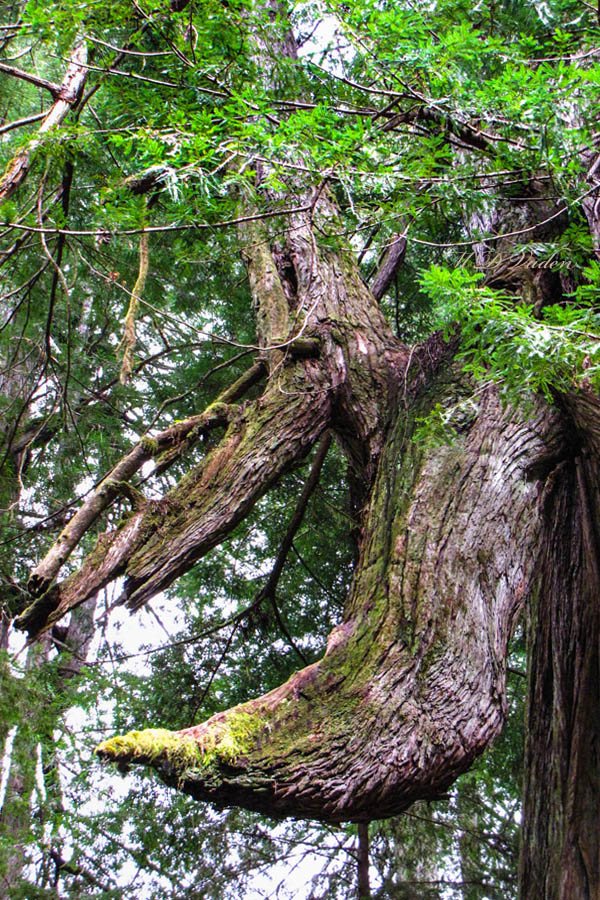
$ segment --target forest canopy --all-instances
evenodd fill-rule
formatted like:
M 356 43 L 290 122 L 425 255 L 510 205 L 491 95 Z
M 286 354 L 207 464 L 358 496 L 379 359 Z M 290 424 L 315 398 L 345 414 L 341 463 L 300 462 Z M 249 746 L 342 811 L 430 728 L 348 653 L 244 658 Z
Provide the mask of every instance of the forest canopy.
M 599 767 L 600 522 L 600 33 L 598 9 L 580 0 L 281 2 L 277 0 L 116 0 L 82 3 L 9 0 L 0 11 L 0 468 L 1 692 L 0 880 L 8 897 L 334 897 L 591 899 L 600 891 Z

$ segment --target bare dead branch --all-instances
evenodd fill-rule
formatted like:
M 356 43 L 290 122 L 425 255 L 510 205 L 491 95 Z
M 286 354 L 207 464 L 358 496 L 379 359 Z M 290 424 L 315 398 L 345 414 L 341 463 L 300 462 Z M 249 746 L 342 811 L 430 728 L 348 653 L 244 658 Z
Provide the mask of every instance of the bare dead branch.
M 29 170 L 32 152 L 41 144 L 43 136 L 53 128 L 61 124 L 80 96 L 84 86 L 87 75 L 85 64 L 87 57 L 87 48 L 85 43 L 79 43 L 74 47 L 63 81 L 60 86 L 51 86 L 57 90 L 53 94 L 55 101 L 44 119 L 36 137 L 13 157 L 0 181 L 0 202 L 9 199 L 23 182 Z
M 29 73 L 16 67 L 0 62 L 0 71 L 49 91 L 54 99 L 57 100 L 61 92 L 61 86 L 52 82 L 33 73 Z

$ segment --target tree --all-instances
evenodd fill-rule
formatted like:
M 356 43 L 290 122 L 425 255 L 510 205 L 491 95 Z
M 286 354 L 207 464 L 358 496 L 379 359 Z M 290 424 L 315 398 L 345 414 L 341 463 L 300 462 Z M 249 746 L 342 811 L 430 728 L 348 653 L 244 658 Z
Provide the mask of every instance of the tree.
M 108 475 L 98 480 L 31 574 L 16 624 L 35 638 L 119 577 L 124 579 L 120 601 L 137 610 L 222 542 L 279 480 L 314 452 L 311 472 L 260 600 L 271 599 L 333 437 L 345 458 L 357 559 L 342 622 L 332 632 L 326 653 L 273 691 L 179 731 L 138 730 L 102 743 L 98 753 L 109 760 L 150 765 L 168 783 L 200 799 L 286 816 L 361 823 L 402 812 L 417 800 L 438 798 L 499 733 L 506 715 L 505 680 L 509 641 L 518 613 L 527 604 L 531 645 L 523 896 L 593 897 L 598 888 L 597 733 L 598 449 L 599 438 L 597 153 L 592 132 L 596 70 L 593 13 L 563 0 L 543 9 L 510 3 L 484 5 L 466 26 L 463 3 L 439 3 L 429 11 L 367 3 L 327 6 L 337 37 L 311 54 L 299 53 L 295 31 L 314 26 L 315 10 L 301 7 L 292 23 L 279 3 L 209 4 L 203 16 L 181 0 L 169 9 L 62 12 L 60 44 L 81 89 L 84 40 L 128 63 L 90 64 L 99 81 L 70 100 L 78 120 L 43 139 L 42 130 L 13 153 L 1 184 L 17 197 L 38 153 L 39 180 L 31 207 L 4 206 L 15 297 L 27 296 L 46 272 L 52 277 L 45 311 L 15 308 L 13 318 L 32 315 L 37 357 L 24 340 L 7 360 L 7 399 L 17 408 L 6 435 L 5 495 L 13 508 L 32 451 L 63 435 L 63 422 L 99 413 L 95 400 L 113 388 L 127 428 L 135 429 L 135 341 L 142 335 L 148 355 L 173 352 L 168 339 L 138 322 L 152 264 L 163 272 L 170 255 L 152 234 L 172 235 L 182 272 L 156 301 L 163 312 L 188 288 L 193 239 L 233 227 L 212 240 L 235 274 L 241 251 L 256 319 L 256 336 L 230 338 L 257 352 L 255 362 L 205 408 L 151 430 L 121 457 L 99 442 L 94 454 Z M 118 291 L 124 261 L 131 290 L 120 345 L 119 380 L 74 358 L 89 332 L 108 358 L 116 343 L 111 315 L 87 328 L 85 302 L 74 312 L 65 251 L 75 267 L 75 241 L 82 241 L 81 265 Z M 117 500 L 134 507 L 120 523 L 113 517 L 95 545 L 61 581 L 60 571 Z M 97 174 L 108 156 L 117 164 L 103 212 L 73 171 Z M 189 469 L 157 499 L 142 493 L 141 467 L 152 462 L 158 478 L 189 459 Z M 23 10 L 25 26 L 47 42 L 49 18 L 37 3 Z M 32 77 L 7 64 L 3 71 L 58 99 L 58 81 Z M 39 238 L 44 257 L 32 276 L 28 242 Z M 119 78 L 119 127 L 105 78 Z M 137 259 L 114 245 L 117 235 L 137 239 Z M 216 330 L 220 309 L 206 309 L 207 330 Z M 55 333 L 66 348 L 66 360 L 57 360 Z M 175 91 L 174 109 L 164 108 L 166 91 Z M 148 386 L 141 387 L 145 407 L 154 406 Z M 90 198 L 96 220 L 85 221 Z

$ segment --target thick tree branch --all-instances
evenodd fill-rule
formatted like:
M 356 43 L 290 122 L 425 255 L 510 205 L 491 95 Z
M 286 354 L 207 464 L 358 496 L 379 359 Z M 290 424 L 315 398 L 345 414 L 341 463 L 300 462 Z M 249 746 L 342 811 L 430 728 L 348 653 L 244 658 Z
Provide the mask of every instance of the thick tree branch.
M 152 729 L 107 741 L 97 749 L 102 759 L 153 766 L 165 781 L 198 798 L 222 805 L 241 805 L 273 815 L 360 821 L 396 814 L 417 799 L 438 797 L 496 735 L 504 720 L 505 654 L 514 619 L 531 586 L 542 522 L 538 484 L 528 479 L 531 462 L 564 445 L 561 420 L 542 408 L 527 424 L 515 413 L 503 410 L 493 390 L 476 399 L 454 380 L 442 378 L 408 414 L 401 414 L 382 458 L 369 509 L 360 562 L 343 622 L 332 632 L 324 659 L 297 673 L 281 688 L 178 733 Z M 409 436 L 429 407 L 439 401 L 453 411 L 448 444 L 428 446 Z
M 319 366 L 311 361 L 292 363 L 281 382 L 275 381 L 262 397 L 234 416 L 224 439 L 202 464 L 189 473 L 178 486 L 160 501 L 149 503 L 133 514 L 122 527 L 101 537 L 95 550 L 85 560 L 79 571 L 41 596 L 17 621 L 16 625 L 35 635 L 119 575 L 126 575 L 123 597 L 135 609 L 158 591 L 165 588 L 214 546 L 221 542 L 246 515 L 258 499 L 292 465 L 304 457 L 328 423 L 330 402 L 327 391 L 315 397 L 314 386 L 305 375 Z M 110 498 L 115 488 L 110 480 L 88 504 L 81 519 L 96 518 L 98 507 L 105 508 L 107 490 Z M 127 474 L 138 468 L 147 451 L 139 445 L 118 465 L 117 474 Z M 51 574 L 60 563 L 59 552 L 55 551 L 40 574 L 36 569 L 34 585 L 48 583 L 48 570 Z M 73 541 L 68 528 L 58 550 Z M 222 407 L 207 410 L 207 415 L 221 417 Z
M 148 460 L 155 459 L 161 472 L 205 434 L 211 430 L 227 423 L 230 412 L 229 405 L 240 399 L 264 374 L 264 364 L 257 362 L 202 413 L 176 423 L 153 436 L 146 436 L 125 456 L 120 460 L 100 483 L 69 522 L 45 557 L 31 573 L 27 589 L 35 596 L 46 591 L 72 552 L 97 519 L 123 491 L 124 486 Z

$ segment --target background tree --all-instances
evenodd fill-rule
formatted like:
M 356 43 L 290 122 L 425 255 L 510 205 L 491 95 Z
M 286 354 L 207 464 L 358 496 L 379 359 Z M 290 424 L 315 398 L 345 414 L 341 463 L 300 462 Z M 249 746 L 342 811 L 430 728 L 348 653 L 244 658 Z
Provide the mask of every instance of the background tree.
M 594 122 L 596 24 L 592 10 L 571 3 L 483 5 L 474 12 L 455 1 L 424 11 L 408 5 L 299 6 L 291 24 L 279 5 L 179 4 L 150 11 L 124 3 L 99 11 L 14 5 L 3 27 L 7 93 L 3 221 L 7 314 L 3 329 L 5 553 L 6 611 L 33 635 L 51 627 L 58 648 L 67 636 L 53 624 L 125 574 L 121 599 L 138 608 L 254 515 L 268 515 L 279 480 L 293 477 L 314 446 L 308 477 L 272 534 L 286 535 L 278 548 L 257 525 L 253 537 L 272 573 L 226 616 L 230 632 L 207 667 L 212 700 L 191 681 L 188 717 L 128 713 L 116 729 L 149 724 L 178 729 L 248 694 L 218 691 L 218 673 L 248 623 L 276 627 L 286 648 L 251 691 L 269 690 L 303 661 L 310 664 L 280 689 L 190 732 L 138 732 L 102 746 L 109 757 L 152 764 L 170 782 L 199 797 L 295 816 L 363 821 L 439 795 L 497 733 L 505 717 L 504 680 L 508 641 L 518 610 L 528 602 L 532 653 L 522 880 L 524 896 L 593 896 L 598 880 L 595 729 L 598 471 L 597 155 Z M 297 536 L 311 493 L 328 468 L 354 547 L 335 537 L 335 554 L 302 553 Z M 336 599 L 318 619 L 323 637 L 348 587 L 353 558 L 355 567 L 343 618 L 321 663 L 322 641 L 305 637 L 317 600 Z M 224 592 L 212 558 L 200 591 Z M 460 850 L 464 874 L 471 866 L 467 825 Z M 41 563 L 48 529 L 64 528 Z M 198 605 L 210 631 L 211 604 Z M 92 550 L 95 527 L 108 529 Z M 56 581 L 65 561 L 74 574 Z

